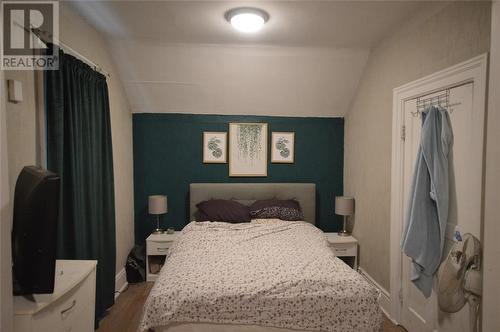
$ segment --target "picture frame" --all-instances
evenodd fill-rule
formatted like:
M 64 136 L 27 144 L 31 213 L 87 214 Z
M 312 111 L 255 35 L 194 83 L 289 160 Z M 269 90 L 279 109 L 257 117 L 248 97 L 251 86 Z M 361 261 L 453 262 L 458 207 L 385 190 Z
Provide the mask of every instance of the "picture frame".
M 295 132 L 272 132 L 271 147 L 271 163 L 294 163 L 295 155 Z
M 203 132 L 203 163 L 207 164 L 214 163 L 227 163 L 227 132 L 210 132 L 206 131 L 208 132 Z
M 268 153 L 267 147 L 268 131 L 268 123 L 229 123 L 229 176 L 232 177 L 266 177 L 268 173 L 268 167 L 267 163 Z

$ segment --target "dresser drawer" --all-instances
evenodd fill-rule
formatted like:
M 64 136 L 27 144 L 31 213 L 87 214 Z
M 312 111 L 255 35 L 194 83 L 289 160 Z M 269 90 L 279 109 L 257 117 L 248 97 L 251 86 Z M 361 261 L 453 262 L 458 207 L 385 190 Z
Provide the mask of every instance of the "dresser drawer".
M 94 332 L 94 307 L 90 305 L 85 305 L 87 306 L 82 306 L 77 309 L 70 314 L 63 323 L 64 329 L 65 332 L 70 332 L 87 331 Z
M 90 260 L 57 260 L 56 264 L 54 292 L 50 294 L 36 294 L 28 299 L 22 296 L 14 296 L 14 332 L 37 332 L 41 331 L 60 332 L 94 332 L 95 291 L 96 271 L 96 261 Z
M 33 325 L 39 331 L 89 332 L 93 331 L 94 325 L 94 313 L 89 308 L 93 309 L 93 304 L 95 300 L 95 292 L 94 288 L 95 278 L 95 273 L 91 273 L 88 277 L 66 294 L 51 305 L 37 313 L 33 316 Z
M 42 310 L 33 315 L 32 320 L 32 331 L 77 332 L 92 332 L 94 329 L 94 314 L 93 310 L 95 298 L 95 291 L 94 287 L 95 281 L 95 273 L 93 272 L 76 286 L 63 296 Z
M 342 257 L 343 256 L 357 256 L 357 245 L 355 244 L 336 244 L 334 245 L 330 245 L 330 247 L 336 256 Z
M 147 244 L 147 255 L 165 255 L 167 254 L 169 249 L 172 245 L 174 241 L 164 241 L 160 242 L 154 241 L 148 241 Z

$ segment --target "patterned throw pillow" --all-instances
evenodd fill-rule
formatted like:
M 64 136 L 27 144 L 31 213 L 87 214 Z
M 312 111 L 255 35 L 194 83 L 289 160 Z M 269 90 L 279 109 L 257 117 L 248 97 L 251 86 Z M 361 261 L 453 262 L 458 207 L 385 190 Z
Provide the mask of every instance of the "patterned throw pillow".
M 260 200 L 253 203 L 250 207 L 250 216 L 254 219 L 279 219 L 287 221 L 298 221 L 304 219 L 299 203 L 295 200 L 287 200 L 269 199 L 267 200 Z

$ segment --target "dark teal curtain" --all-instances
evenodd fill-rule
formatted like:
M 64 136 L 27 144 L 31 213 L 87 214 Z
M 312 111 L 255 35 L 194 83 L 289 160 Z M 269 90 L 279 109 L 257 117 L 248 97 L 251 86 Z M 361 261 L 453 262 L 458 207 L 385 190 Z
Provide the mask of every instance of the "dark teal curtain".
M 59 70 L 45 72 L 45 84 L 47 135 L 47 159 L 48 169 L 61 175 L 61 203 L 59 215 L 57 257 L 61 259 L 89 259 L 98 261 L 96 287 L 96 320 L 100 319 L 107 308 L 114 304 L 115 277 L 115 221 L 114 184 L 111 129 L 108 90 L 105 76 L 97 72 L 81 61 L 72 56 L 59 51 Z

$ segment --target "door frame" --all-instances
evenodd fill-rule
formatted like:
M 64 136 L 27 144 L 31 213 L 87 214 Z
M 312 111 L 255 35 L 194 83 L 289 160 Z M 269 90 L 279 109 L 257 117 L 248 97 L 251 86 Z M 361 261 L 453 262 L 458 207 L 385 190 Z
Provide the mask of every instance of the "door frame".
M 396 323 L 401 323 L 402 297 L 402 251 L 400 247 L 404 213 L 404 183 L 403 179 L 404 173 L 404 140 L 403 136 L 404 114 L 404 105 L 406 101 L 446 89 L 472 82 L 474 83 L 474 93 L 473 108 L 484 111 L 478 113 L 480 117 L 478 122 L 483 124 L 483 129 L 481 135 L 484 148 L 484 123 L 486 104 L 486 97 L 488 53 L 484 54 L 404 85 L 393 89 L 392 149 L 391 172 L 391 213 L 390 220 L 391 224 L 390 241 L 390 317 Z M 484 151 L 480 152 L 484 161 Z M 484 197 L 484 185 L 482 194 Z

